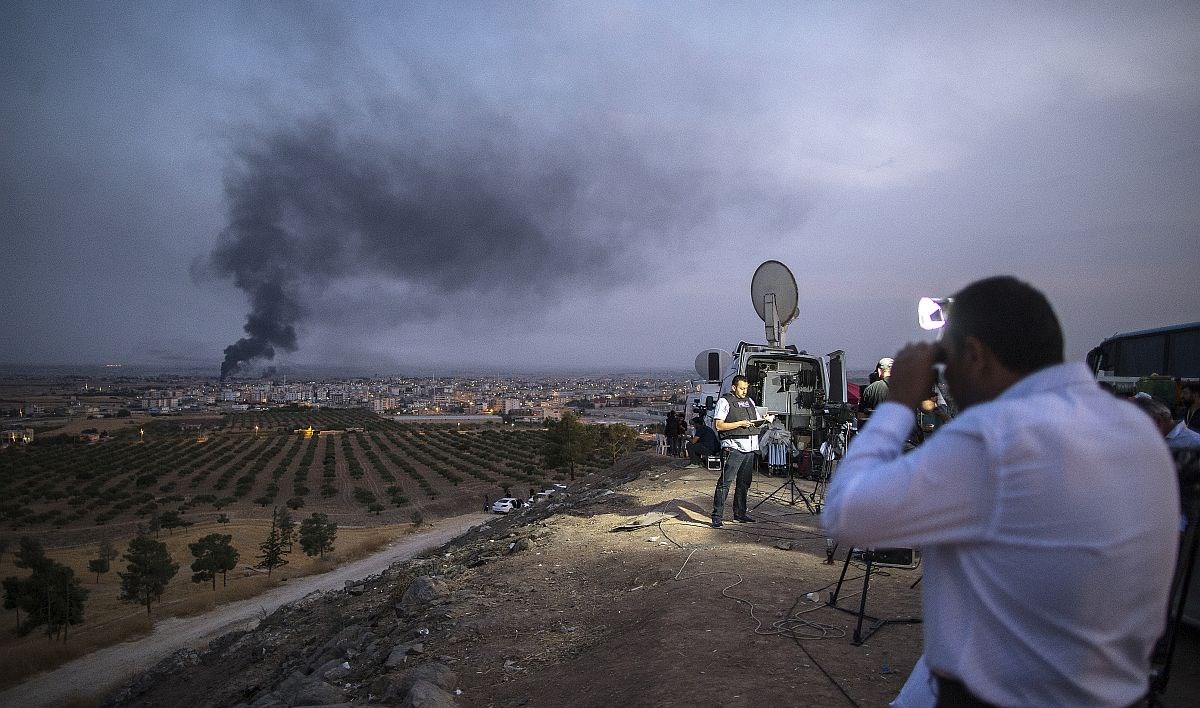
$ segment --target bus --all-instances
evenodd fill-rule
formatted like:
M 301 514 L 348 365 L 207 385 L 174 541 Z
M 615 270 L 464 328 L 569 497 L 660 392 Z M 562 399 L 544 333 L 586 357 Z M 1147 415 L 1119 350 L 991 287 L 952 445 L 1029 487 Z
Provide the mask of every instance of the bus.
M 1106 339 L 1088 353 L 1086 362 L 1098 379 L 1112 386 L 1118 391 L 1128 393 L 1133 391 L 1139 380 L 1151 377 L 1162 380 L 1200 379 L 1200 322 L 1190 323 L 1118 334 Z

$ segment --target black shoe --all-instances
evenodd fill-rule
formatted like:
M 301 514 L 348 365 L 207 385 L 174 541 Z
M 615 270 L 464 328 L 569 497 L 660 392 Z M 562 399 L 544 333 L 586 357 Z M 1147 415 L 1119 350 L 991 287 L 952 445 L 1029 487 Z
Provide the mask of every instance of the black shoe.
M 749 516 L 743 516 L 739 517 L 735 517 L 735 521 L 742 523 L 755 523 L 756 521 L 755 519 Z
M 723 526 L 721 519 L 713 518 L 711 521 L 711 526 L 714 528 L 719 528 Z

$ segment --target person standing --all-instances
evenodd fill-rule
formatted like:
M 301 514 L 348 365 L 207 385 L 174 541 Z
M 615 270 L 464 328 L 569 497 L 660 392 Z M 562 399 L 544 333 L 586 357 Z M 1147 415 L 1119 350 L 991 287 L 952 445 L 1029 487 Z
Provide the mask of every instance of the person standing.
M 669 456 L 677 456 L 677 447 L 680 434 L 680 430 L 679 419 L 675 411 L 671 410 L 668 414 L 665 423 L 664 432 L 666 436 Z
M 714 413 L 714 424 L 726 456 L 722 471 L 716 485 L 711 524 L 714 528 L 722 527 L 724 507 L 730 485 L 735 483 L 734 502 L 734 521 L 748 523 L 756 521 L 747 514 L 747 496 L 759 447 L 758 442 L 759 429 L 755 417 L 755 403 L 748 395 L 749 383 L 746 376 L 740 374 L 733 377 L 731 391 L 718 399 Z
M 1188 381 L 1181 384 L 1180 401 L 1183 405 L 1182 418 L 1184 426 L 1200 433 L 1200 382 L 1194 381 Z
M 893 358 L 885 357 L 879 360 L 873 375 L 874 380 L 862 391 L 857 411 L 858 427 L 861 429 L 875 409 L 889 398 L 889 381 L 893 364 Z
M 1148 415 L 1103 391 L 1082 362 L 1064 363 L 1062 329 L 1044 294 L 1012 277 L 997 277 L 975 282 L 956 294 L 941 343 L 910 344 L 897 354 L 887 398 L 872 415 L 870 425 L 855 438 L 829 487 L 821 519 L 827 534 L 856 547 L 921 547 L 923 555 L 924 658 L 936 684 L 938 705 L 1133 706 L 1147 695 L 1151 650 L 1163 630 L 1178 540 L 1179 496 L 1172 457 Z M 960 413 L 914 451 L 901 453 L 916 407 L 933 385 L 938 361 Z M 1137 484 L 1130 484 L 1129 470 L 1137 470 Z

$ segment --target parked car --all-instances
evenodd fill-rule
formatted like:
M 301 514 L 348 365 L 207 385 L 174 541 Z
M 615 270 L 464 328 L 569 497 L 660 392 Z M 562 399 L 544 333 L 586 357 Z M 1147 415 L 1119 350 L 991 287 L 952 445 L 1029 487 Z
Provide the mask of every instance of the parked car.
M 499 498 L 494 504 L 493 502 L 491 509 L 493 513 L 506 514 L 522 506 L 522 501 L 512 497 Z

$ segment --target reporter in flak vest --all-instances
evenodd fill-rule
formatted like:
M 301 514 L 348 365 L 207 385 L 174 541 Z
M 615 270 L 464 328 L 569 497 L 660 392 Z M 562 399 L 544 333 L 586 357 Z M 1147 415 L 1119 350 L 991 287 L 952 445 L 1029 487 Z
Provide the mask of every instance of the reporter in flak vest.
M 731 391 L 718 399 L 714 413 L 714 424 L 726 457 L 715 491 L 711 525 L 715 528 L 722 527 L 724 507 L 730 484 L 736 481 L 734 496 L 734 521 L 746 523 L 755 522 L 747 513 L 747 493 L 750 486 L 759 446 L 759 424 L 773 420 L 773 415 L 757 420 L 755 402 L 748 397 L 749 382 L 745 376 L 739 374 L 733 378 Z

